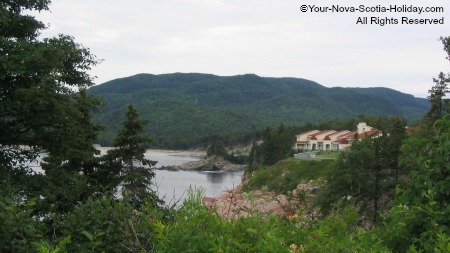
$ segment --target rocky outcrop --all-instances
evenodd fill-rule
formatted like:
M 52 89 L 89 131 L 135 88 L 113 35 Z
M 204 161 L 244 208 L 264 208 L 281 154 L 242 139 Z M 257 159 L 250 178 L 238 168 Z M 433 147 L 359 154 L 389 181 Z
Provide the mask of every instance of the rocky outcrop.
M 241 193 L 242 185 L 230 190 L 223 191 L 217 198 L 205 197 L 203 199 L 203 203 L 209 210 L 214 211 L 225 219 L 232 219 L 249 216 L 256 212 L 267 214 L 271 213 L 280 216 L 284 216 L 288 217 L 293 215 L 299 210 L 307 210 L 303 215 L 312 218 L 317 215 L 317 211 L 312 209 L 310 201 L 315 195 L 315 187 L 311 182 L 299 184 L 295 190 L 285 195 L 282 194 L 278 195 L 273 192 L 266 192 L 258 190 L 247 193 Z
M 231 172 L 241 171 L 245 169 L 245 165 L 241 165 L 233 164 L 227 161 L 221 157 L 214 156 L 212 157 L 208 157 L 204 159 L 196 161 L 189 162 L 176 166 L 179 170 L 194 171 L 210 171 Z
M 162 167 L 157 167 L 154 169 L 159 170 L 163 170 L 174 171 L 178 171 L 181 169 L 177 166 L 160 166 Z

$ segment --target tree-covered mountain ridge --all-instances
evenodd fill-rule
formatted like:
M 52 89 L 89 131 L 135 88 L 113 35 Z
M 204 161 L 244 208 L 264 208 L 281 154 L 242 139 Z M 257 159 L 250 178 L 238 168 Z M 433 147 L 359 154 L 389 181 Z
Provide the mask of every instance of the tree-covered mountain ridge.
M 429 108 L 428 100 L 387 88 L 344 88 L 338 87 L 328 88 L 313 81 L 300 78 L 284 78 L 262 77 L 252 74 L 229 76 L 220 76 L 209 74 L 192 73 L 154 74 L 141 74 L 113 80 L 93 87 L 88 90 L 89 94 L 103 99 L 106 105 L 102 113 L 95 115 L 95 121 L 108 127 L 100 137 L 99 142 L 107 145 L 119 126 L 127 106 L 131 104 L 137 108 L 143 118 L 150 121 L 148 133 L 154 136 L 155 147 L 176 148 L 186 147 L 204 142 L 212 134 L 240 138 L 250 133 L 272 126 L 276 126 L 282 123 L 286 125 L 299 125 L 309 122 L 316 122 L 339 118 L 349 118 L 364 114 L 385 116 L 400 115 L 411 121 L 421 118 Z

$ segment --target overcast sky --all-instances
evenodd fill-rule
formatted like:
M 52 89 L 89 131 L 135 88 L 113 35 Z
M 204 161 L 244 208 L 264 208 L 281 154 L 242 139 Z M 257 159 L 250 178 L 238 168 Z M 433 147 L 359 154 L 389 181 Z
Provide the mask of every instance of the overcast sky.
M 328 87 L 388 87 L 421 97 L 426 97 L 428 89 L 433 85 L 432 78 L 437 76 L 440 71 L 450 73 L 450 66 L 439 40 L 439 36 L 450 36 L 450 1 L 436 0 L 376 0 L 336 0 L 320 1 L 306 0 L 300 1 L 286 0 L 113 0 L 53 0 L 49 11 L 36 16 L 51 27 L 42 34 L 47 37 L 62 33 L 74 36 L 77 42 L 91 49 L 92 53 L 104 61 L 93 69 L 92 75 L 97 76 L 96 83 L 100 84 L 110 80 L 142 73 L 160 74 L 164 73 L 187 72 L 207 73 L 225 76 L 252 73 L 266 77 L 296 77 L 309 79 Z M 363 4 L 367 7 L 389 7 L 394 4 L 418 7 L 444 7 L 444 13 L 336 13 L 301 12 L 299 7 L 304 4 L 322 6 L 358 7 Z M 359 17 L 373 17 L 398 19 L 399 24 L 384 25 L 370 24 L 356 24 Z M 402 17 L 444 19 L 444 24 L 401 24 Z

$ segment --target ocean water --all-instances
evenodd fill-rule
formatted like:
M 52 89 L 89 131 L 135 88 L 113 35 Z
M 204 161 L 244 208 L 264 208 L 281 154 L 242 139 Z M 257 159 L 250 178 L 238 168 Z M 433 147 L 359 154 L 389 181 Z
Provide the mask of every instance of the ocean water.
M 187 192 L 189 188 L 196 189 L 203 189 L 205 196 L 212 197 L 217 197 L 223 190 L 232 189 L 241 183 L 243 172 L 208 172 L 186 171 L 155 170 L 155 177 L 151 188 L 157 192 L 159 197 L 163 199 L 168 204 L 176 203 L 181 204 L 187 196 Z M 199 160 L 200 158 L 196 156 L 167 154 L 146 154 L 146 158 L 159 162 L 154 166 L 156 167 L 176 165 L 191 161 Z
M 157 192 L 159 197 L 164 200 L 168 204 L 178 203 L 179 206 L 187 196 L 188 189 L 191 188 L 203 189 L 205 196 L 212 197 L 217 197 L 223 190 L 232 189 L 241 183 L 243 172 L 208 172 L 186 171 L 155 170 L 155 177 L 153 178 L 151 188 Z M 145 155 L 146 158 L 157 162 L 155 168 L 163 166 L 172 166 L 181 164 L 186 162 L 195 161 L 201 159 L 198 155 L 184 155 L 174 152 L 147 152 Z M 28 164 L 36 173 L 46 173 L 40 168 L 40 158 L 36 161 L 34 161 Z
M 202 188 L 205 196 L 216 197 L 224 190 L 233 188 L 240 184 L 243 172 L 224 172 L 220 173 L 212 172 L 202 172 L 180 171 L 157 170 L 152 187 L 164 201 L 169 204 L 176 203 L 180 204 L 187 196 L 188 188 L 197 189 Z

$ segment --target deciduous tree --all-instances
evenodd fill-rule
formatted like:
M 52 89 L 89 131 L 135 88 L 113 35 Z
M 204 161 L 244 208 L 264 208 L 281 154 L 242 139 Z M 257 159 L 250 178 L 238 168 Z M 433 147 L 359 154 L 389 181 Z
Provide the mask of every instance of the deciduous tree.
M 447 113 L 443 118 L 436 121 L 431 130 L 433 134 L 429 137 L 420 137 L 410 138 L 402 147 L 402 153 L 401 164 L 410 171 L 410 178 L 408 183 L 402 187 L 386 220 L 386 229 L 385 234 L 386 240 L 394 251 L 404 252 L 410 247 L 411 252 L 432 252 L 439 248 L 445 253 L 448 248 L 450 220 L 450 179 L 450 117 Z

